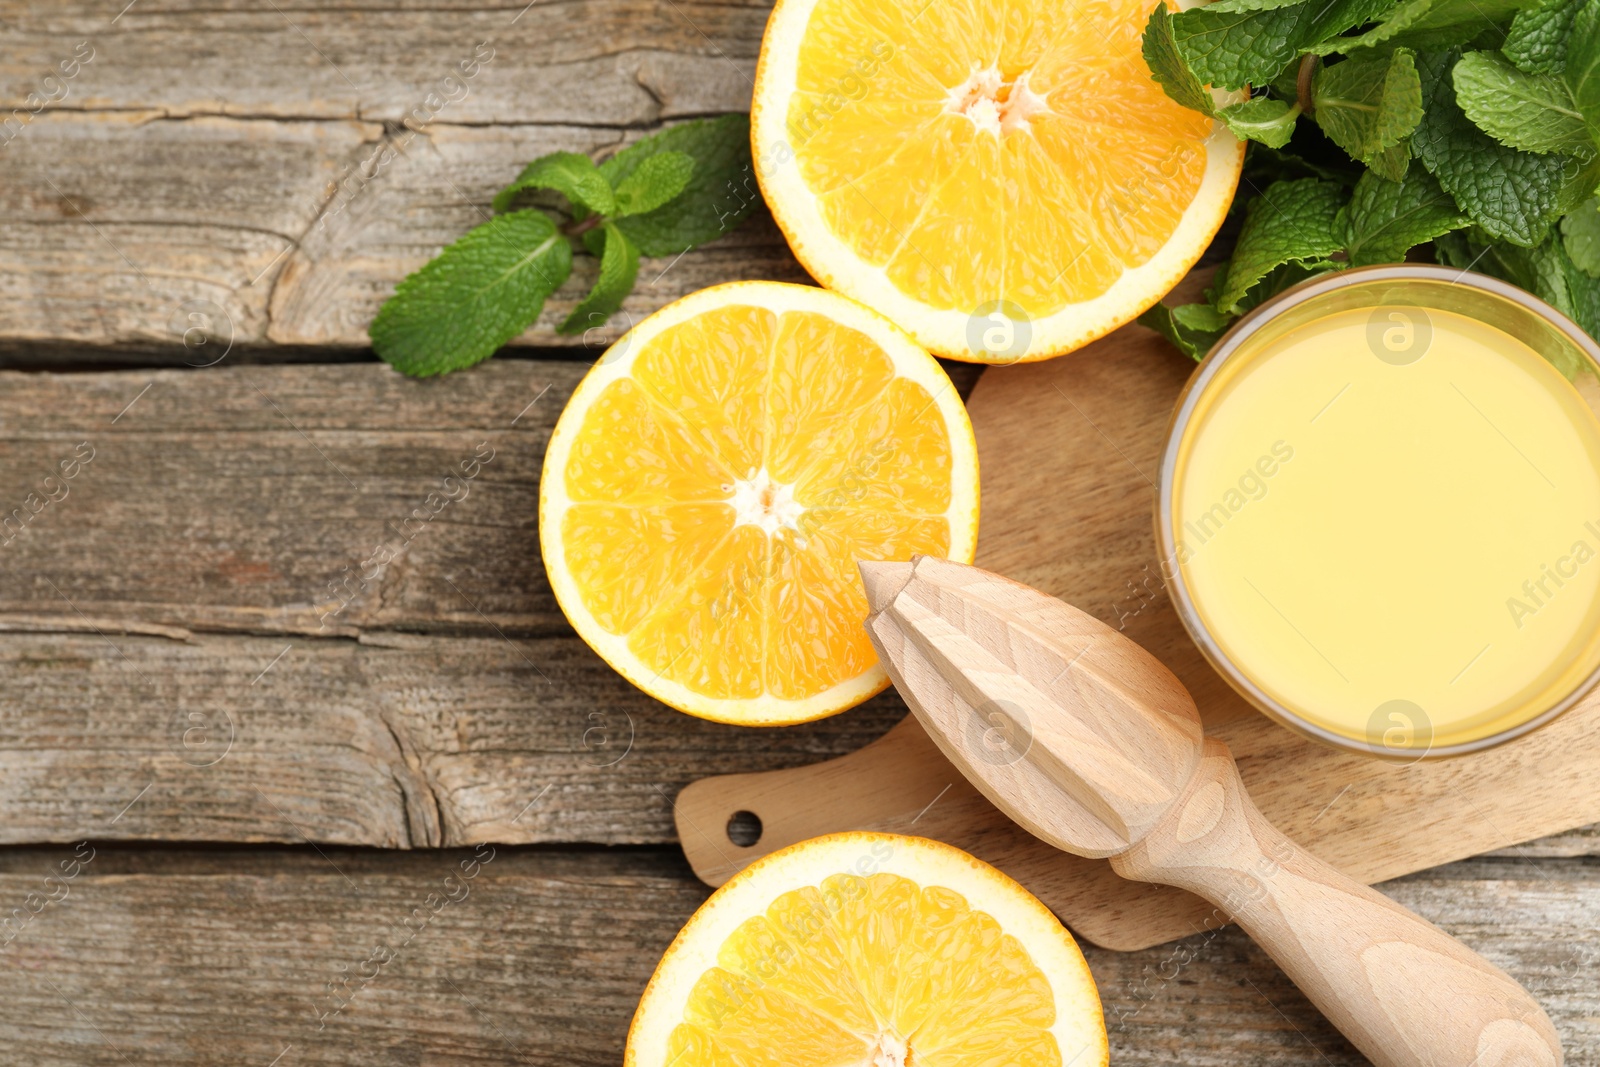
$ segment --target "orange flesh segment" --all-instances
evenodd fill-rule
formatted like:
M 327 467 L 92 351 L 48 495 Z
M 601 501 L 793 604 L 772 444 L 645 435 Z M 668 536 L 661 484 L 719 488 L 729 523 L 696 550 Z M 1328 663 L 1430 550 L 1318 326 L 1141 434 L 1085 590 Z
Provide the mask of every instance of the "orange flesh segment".
M 669 1041 L 669 1061 L 676 1067 L 814 1064 L 856 1067 L 884 1049 L 904 1063 L 952 1067 L 1061 1067 L 1063 1060 L 1052 1032 L 1057 1013 L 1050 984 L 1021 943 L 955 891 L 880 872 L 868 877 L 833 875 L 820 884 L 782 893 L 763 913 L 743 922 L 719 948 L 717 963 L 698 978 Z
M 802 40 L 786 124 L 799 171 L 829 230 L 867 264 L 880 269 L 899 290 L 932 307 L 968 312 L 1004 299 L 1036 319 L 1104 294 L 1126 270 L 1148 263 L 1166 244 L 1203 185 L 1212 120 L 1173 102 L 1152 79 L 1140 52 L 1141 31 L 1156 0 L 936 0 L 905 4 L 868 0 L 818 0 Z M 993 77 L 973 93 L 973 78 Z
M 562 518 L 567 567 L 598 626 L 624 639 L 645 668 L 707 697 L 806 699 L 871 669 L 877 660 L 860 622 L 867 611 L 855 565 L 857 559 L 905 559 L 915 553 L 948 554 L 954 459 L 944 414 L 925 387 L 896 373 L 893 361 L 871 338 L 817 313 L 728 306 L 666 329 L 637 354 L 631 376 L 610 383 L 592 405 L 575 437 L 564 482 L 572 504 Z

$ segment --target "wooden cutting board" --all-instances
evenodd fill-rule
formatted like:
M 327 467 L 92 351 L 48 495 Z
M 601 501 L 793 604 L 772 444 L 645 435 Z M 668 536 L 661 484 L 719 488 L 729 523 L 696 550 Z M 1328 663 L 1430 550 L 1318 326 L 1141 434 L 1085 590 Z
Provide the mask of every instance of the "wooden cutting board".
M 1257 713 L 1210 668 L 1185 632 L 1164 592 L 1156 562 L 1152 517 L 1155 475 L 1171 409 L 1193 366 L 1152 332 L 1131 325 L 1074 354 L 1051 361 L 985 371 L 968 402 L 981 456 L 982 510 L 978 564 L 1061 597 L 1127 633 L 1165 662 L 1193 692 L 1207 730 L 1233 750 L 1251 795 L 1270 821 L 1321 858 L 1371 883 L 1600 820 L 1600 692 L 1528 737 L 1478 754 L 1402 767 L 1303 740 Z M 1103 861 L 1082 859 L 1050 849 L 998 813 L 945 759 L 910 716 L 881 739 L 850 755 L 803 768 L 701 780 L 681 792 L 674 812 L 686 855 L 700 878 L 715 886 L 761 855 L 812 836 L 855 828 L 910 833 L 947 841 L 996 865 L 1033 891 L 1079 935 L 1108 948 L 1133 951 L 1221 924 L 1211 906 L 1180 890 L 1123 881 Z M 761 837 L 746 848 L 729 840 L 729 819 L 743 810 L 761 819 Z

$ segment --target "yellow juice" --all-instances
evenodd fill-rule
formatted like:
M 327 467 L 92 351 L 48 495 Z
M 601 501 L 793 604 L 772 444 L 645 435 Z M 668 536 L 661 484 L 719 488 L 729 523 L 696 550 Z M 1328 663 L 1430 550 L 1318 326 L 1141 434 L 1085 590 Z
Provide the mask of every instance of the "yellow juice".
M 1530 720 L 1569 697 L 1600 667 L 1600 424 L 1590 407 L 1600 388 L 1577 360 L 1563 373 L 1517 336 L 1468 315 L 1442 310 L 1387 313 L 1356 307 L 1306 321 L 1250 351 L 1241 346 L 1208 383 L 1171 451 L 1167 544 L 1198 619 L 1218 654 L 1263 695 L 1316 732 L 1372 749 L 1407 751 L 1468 746 Z

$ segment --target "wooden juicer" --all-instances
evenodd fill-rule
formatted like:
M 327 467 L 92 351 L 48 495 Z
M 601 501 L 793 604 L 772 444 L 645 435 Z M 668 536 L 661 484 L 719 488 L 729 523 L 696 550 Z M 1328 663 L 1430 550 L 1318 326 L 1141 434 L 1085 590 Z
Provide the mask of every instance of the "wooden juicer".
M 1304 851 L 1273 827 L 1251 803 L 1226 744 L 1206 738 L 1189 692 L 1165 666 L 1127 637 L 1061 600 L 977 568 L 923 555 L 910 562 L 861 562 L 869 608 L 868 633 L 897 688 L 938 747 L 995 806 L 1049 845 L 1084 857 L 1107 857 L 1121 877 L 1182 887 L 1209 900 L 1257 941 L 1322 1012 L 1378 1067 L 1557 1067 L 1563 1062 L 1559 1039 L 1545 1012 L 1513 979 L 1432 924 Z

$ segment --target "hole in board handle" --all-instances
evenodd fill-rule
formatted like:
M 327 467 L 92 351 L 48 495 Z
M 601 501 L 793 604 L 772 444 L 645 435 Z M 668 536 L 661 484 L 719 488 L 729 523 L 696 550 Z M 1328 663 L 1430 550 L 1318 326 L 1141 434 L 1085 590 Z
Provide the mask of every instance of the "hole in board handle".
M 760 840 L 763 830 L 762 820 L 755 814 L 747 810 L 740 810 L 731 815 L 726 826 L 727 837 L 736 847 L 747 848 L 753 846 Z

